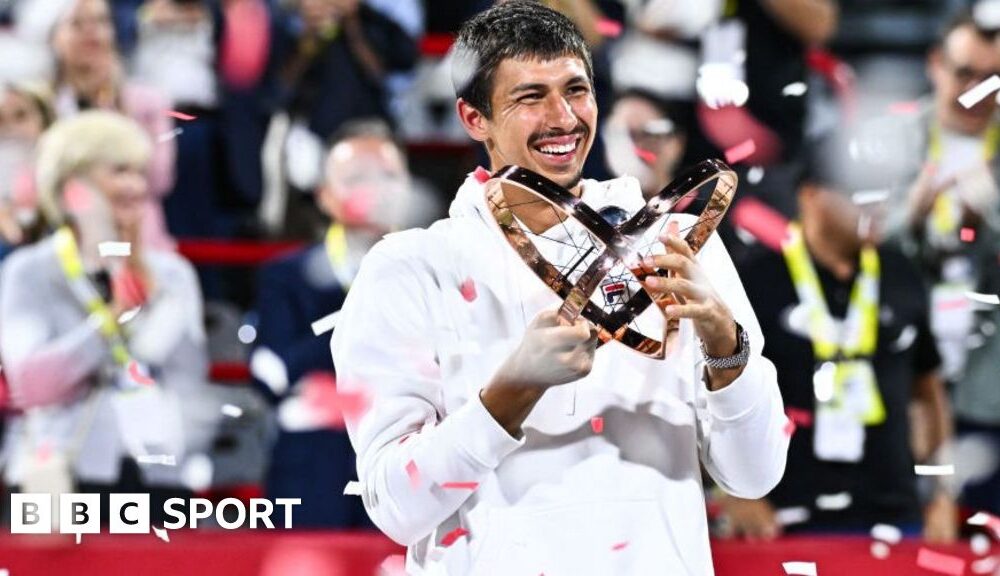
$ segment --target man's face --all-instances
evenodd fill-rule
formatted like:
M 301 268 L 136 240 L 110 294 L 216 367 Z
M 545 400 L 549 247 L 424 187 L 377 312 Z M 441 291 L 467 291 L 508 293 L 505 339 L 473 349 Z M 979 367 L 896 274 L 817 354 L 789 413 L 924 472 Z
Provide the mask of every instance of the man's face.
M 327 176 L 325 185 L 320 192 L 319 203 L 325 212 L 340 223 L 350 228 L 368 228 L 386 230 L 397 228 L 404 221 L 409 189 L 409 176 L 404 158 L 393 143 L 377 137 L 360 137 L 343 141 L 332 148 L 327 161 Z
M 565 187 L 572 188 L 579 182 L 585 160 L 592 146 L 597 118 L 597 107 L 584 62 L 576 57 L 567 56 L 548 60 L 503 60 L 496 70 L 491 98 L 492 118 L 482 120 L 482 131 L 473 136 L 485 141 L 494 171 L 506 165 L 518 165 L 536 172 Z
M 612 165 L 612 170 L 622 175 L 630 175 L 638 178 L 644 194 L 649 197 L 657 193 L 672 179 L 674 170 L 684 151 L 683 137 L 677 134 L 673 123 L 646 99 L 634 96 L 626 96 L 617 101 L 606 123 L 604 134 L 609 163 L 614 164 L 613 160 L 633 156 L 638 163 L 632 170 L 625 167 L 620 171 Z M 609 143 L 612 139 L 619 143 L 618 148 L 627 145 L 627 149 L 611 150 Z M 618 131 L 628 138 L 613 139 L 608 131 Z
M 946 128 L 966 134 L 978 134 L 986 128 L 997 107 L 996 99 L 991 95 L 969 109 L 965 109 L 957 100 L 960 95 L 995 74 L 1000 74 L 1000 49 L 988 40 L 980 36 L 968 25 L 953 31 L 945 40 L 942 46 L 931 54 L 928 65 L 929 74 L 935 91 L 935 105 L 938 118 Z
M 77 0 L 56 26 L 53 39 L 56 55 L 63 63 L 72 64 L 103 62 L 114 53 L 114 29 L 110 9 L 106 0 Z

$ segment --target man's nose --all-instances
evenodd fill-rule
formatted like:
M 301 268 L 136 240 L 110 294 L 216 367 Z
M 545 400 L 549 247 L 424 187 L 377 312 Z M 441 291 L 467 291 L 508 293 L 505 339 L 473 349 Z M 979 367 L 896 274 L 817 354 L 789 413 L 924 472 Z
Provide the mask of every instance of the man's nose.
M 551 94 L 547 103 L 547 121 L 548 127 L 562 130 L 568 132 L 576 128 L 578 120 L 570 102 L 560 94 Z

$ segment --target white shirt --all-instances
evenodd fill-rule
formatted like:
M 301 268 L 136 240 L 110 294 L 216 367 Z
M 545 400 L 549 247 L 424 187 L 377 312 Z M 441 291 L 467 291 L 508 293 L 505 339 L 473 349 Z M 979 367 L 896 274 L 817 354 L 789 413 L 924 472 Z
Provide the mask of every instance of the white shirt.
M 720 240 L 714 235 L 698 255 L 703 268 L 751 339 L 752 357 L 741 376 L 722 391 L 709 392 L 701 379 L 703 368 L 691 322 L 682 321 L 676 349 L 663 361 L 648 359 L 615 342 L 598 349 L 591 374 L 576 383 L 549 389 L 523 424 L 524 438 L 512 439 L 485 409 L 477 395 L 520 341 L 528 323 L 542 310 L 556 308 L 561 301 L 521 262 L 486 210 L 483 186 L 470 176 L 458 193 L 447 218 L 428 228 L 389 235 L 368 254 L 347 298 L 331 344 L 341 392 L 362 392 L 370 396 L 370 408 L 347 428 L 358 455 L 358 470 L 366 507 L 374 522 L 392 539 L 408 547 L 407 571 L 426 574 L 660 574 L 705 576 L 713 573 L 699 463 L 729 492 L 747 498 L 763 497 L 783 475 L 788 441 L 774 366 L 760 355 L 763 344 L 760 329 L 735 270 Z M 603 183 L 584 181 L 583 199 L 594 208 L 610 203 L 630 210 L 642 202 L 637 180 L 624 178 Z M 446 548 L 440 547 L 442 537 L 459 527 L 469 532 Z M 476 284 L 476 299 L 466 302 L 459 287 L 469 278 Z M 440 488 L 445 482 L 478 482 L 476 490 Z M 590 423 L 593 416 L 604 417 L 604 431 L 595 434 Z M 418 474 L 406 471 L 411 460 Z M 574 414 L 567 412 L 576 394 Z

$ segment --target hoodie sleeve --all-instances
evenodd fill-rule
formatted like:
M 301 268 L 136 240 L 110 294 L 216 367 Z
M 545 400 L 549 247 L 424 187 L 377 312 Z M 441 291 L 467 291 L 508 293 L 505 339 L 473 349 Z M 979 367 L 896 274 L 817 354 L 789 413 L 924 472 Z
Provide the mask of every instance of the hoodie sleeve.
M 785 430 L 787 423 L 774 365 L 762 355 L 764 340 L 760 327 L 732 261 L 717 235 L 713 235 L 699 255 L 699 261 L 709 277 L 715 290 L 723 299 L 749 336 L 751 348 L 750 360 L 741 375 L 727 387 L 717 391 L 709 391 L 703 381 L 704 362 L 697 362 L 695 380 L 704 399 L 700 416 L 701 458 L 709 474 L 726 492 L 739 497 L 752 499 L 761 498 L 771 491 L 782 478 L 785 469 L 789 438 Z
M 419 250 L 410 239 L 388 248 L 388 239 L 375 247 L 367 256 L 345 302 L 331 345 L 341 395 L 360 395 L 366 408 L 358 414 L 345 414 L 347 430 L 358 457 L 357 464 L 365 507 L 376 526 L 398 543 L 409 546 L 427 537 L 465 502 L 471 491 L 440 489 L 442 482 L 479 482 L 498 466 L 504 457 L 524 443 L 511 437 L 490 415 L 477 397 L 448 414 L 443 403 L 444 393 L 433 341 L 436 321 L 444 317 L 440 285 L 428 266 L 419 263 L 419 256 L 407 258 L 400 255 L 428 253 L 428 246 Z M 422 231 L 397 235 L 411 239 Z

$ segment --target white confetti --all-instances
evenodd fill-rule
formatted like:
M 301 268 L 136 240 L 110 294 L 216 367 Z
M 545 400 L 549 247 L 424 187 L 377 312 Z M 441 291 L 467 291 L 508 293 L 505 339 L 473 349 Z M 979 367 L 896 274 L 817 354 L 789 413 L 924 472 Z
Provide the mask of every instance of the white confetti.
M 978 533 L 972 536 L 970 540 L 970 547 L 974 554 L 978 556 L 984 556 L 990 551 L 991 545 L 991 539 L 984 534 Z
M 1000 89 L 1000 77 L 995 74 L 964 93 L 960 95 L 958 99 L 961 105 L 967 109 L 974 106 L 992 93 Z
M 141 306 L 124 311 L 119 317 L 117 322 L 120 324 L 125 324 L 129 322 L 135 318 L 141 310 Z
M 251 354 L 249 368 L 252 375 L 269 387 L 274 394 L 281 396 L 289 387 L 287 368 L 279 356 L 268 348 L 260 347 Z
M 810 517 L 810 511 L 805 507 L 791 507 L 787 508 L 778 509 L 775 514 L 775 521 L 782 526 L 787 526 L 804 523 L 808 521 Z
M 237 337 L 240 342 L 247 345 L 253 344 L 257 337 L 257 331 L 255 327 L 248 324 L 244 324 L 239 327 L 237 333 Z
M 137 456 L 137 462 L 140 464 L 158 465 L 169 466 L 176 466 L 176 459 L 174 455 L 156 455 L 144 454 Z
M 175 138 L 183 133 L 183 128 L 176 128 L 158 136 L 157 141 L 160 143 L 164 143 L 169 141 Z
M 981 526 L 985 526 L 989 523 L 991 516 L 984 512 L 978 512 L 967 520 L 967 523 L 971 525 Z
M 914 465 L 915 474 L 919 476 L 949 476 L 955 474 L 954 464 L 949 464 L 947 465 Z
M 877 559 L 881 560 L 887 558 L 890 554 L 890 549 L 889 545 L 884 542 L 877 541 L 871 543 L 870 549 L 871 555 Z
M 902 532 L 898 527 L 887 524 L 877 524 L 872 527 L 871 532 L 872 538 L 886 542 L 894 545 L 899 543 L 902 538 Z
M 170 543 L 168 532 L 166 529 L 155 527 L 157 526 L 151 526 L 154 532 L 157 537 L 165 542 Z
M 243 410 L 238 406 L 230 404 L 224 404 L 221 408 L 221 413 L 226 416 L 234 418 L 240 418 L 243 414 Z
M 1000 305 L 1000 296 L 993 294 L 984 294 L 970 291 L 966 293 L 966 297 L 971 300 L 984 304 L 993 305 Z
M 787 96 L 798 97 L 803 95 L 808 91 L 808 86 L 803 82 L 793 82 L 783 87 L 782 92 L 782 96 Z
M 214 467 L 210 458 L 205 454 L 198 453 L 189 457 L 181 470 L 181 480 L 184 485 L 192 491 L 197 492 L 204 490 L 210 487 L 214 473 Z
M 885 202 L 890 196 L 890 190 L 864 190 L 853 193 L 851 199 L 853 204 L 860 206 L 864 206 L 870 204 L 876 204 Z
M 848 508 L 852 502 L 852 497 L 850 493 L 846 492 L 824 495 L 817 496 L 816 505 L 818 509 L 830 511 L 841 510 Z
M 782 565 L 786 574 L 800 576 L 817 576 L 817 570 L 815 562 L 803 562 L 797 561 L 795 562 L 784 562 Z
M 131 255 L 131 244 L 128 242 L 119 242 L 105 241 L 98 244 L 99 255 L 102 257 L 127 257 Z
M 84 535 L 80 532 L 75 532 L 75 541 L 76 545 L 78 545 L 82 543 L 82 535 Z
M 356 496 L 362 496 L 362 484 L 358 481 L 349 481 L 345 486 L 343 491 L 343 495 Z
M 319 336 L 334 329 L 341 312 L 338 311 L 313 322 L 311 326 L 315 336 Z
M 764 176 L 765 172 L 763 166 L 752 166 L 747 172 L 747 183 L 755 185 L 760 183 Z

